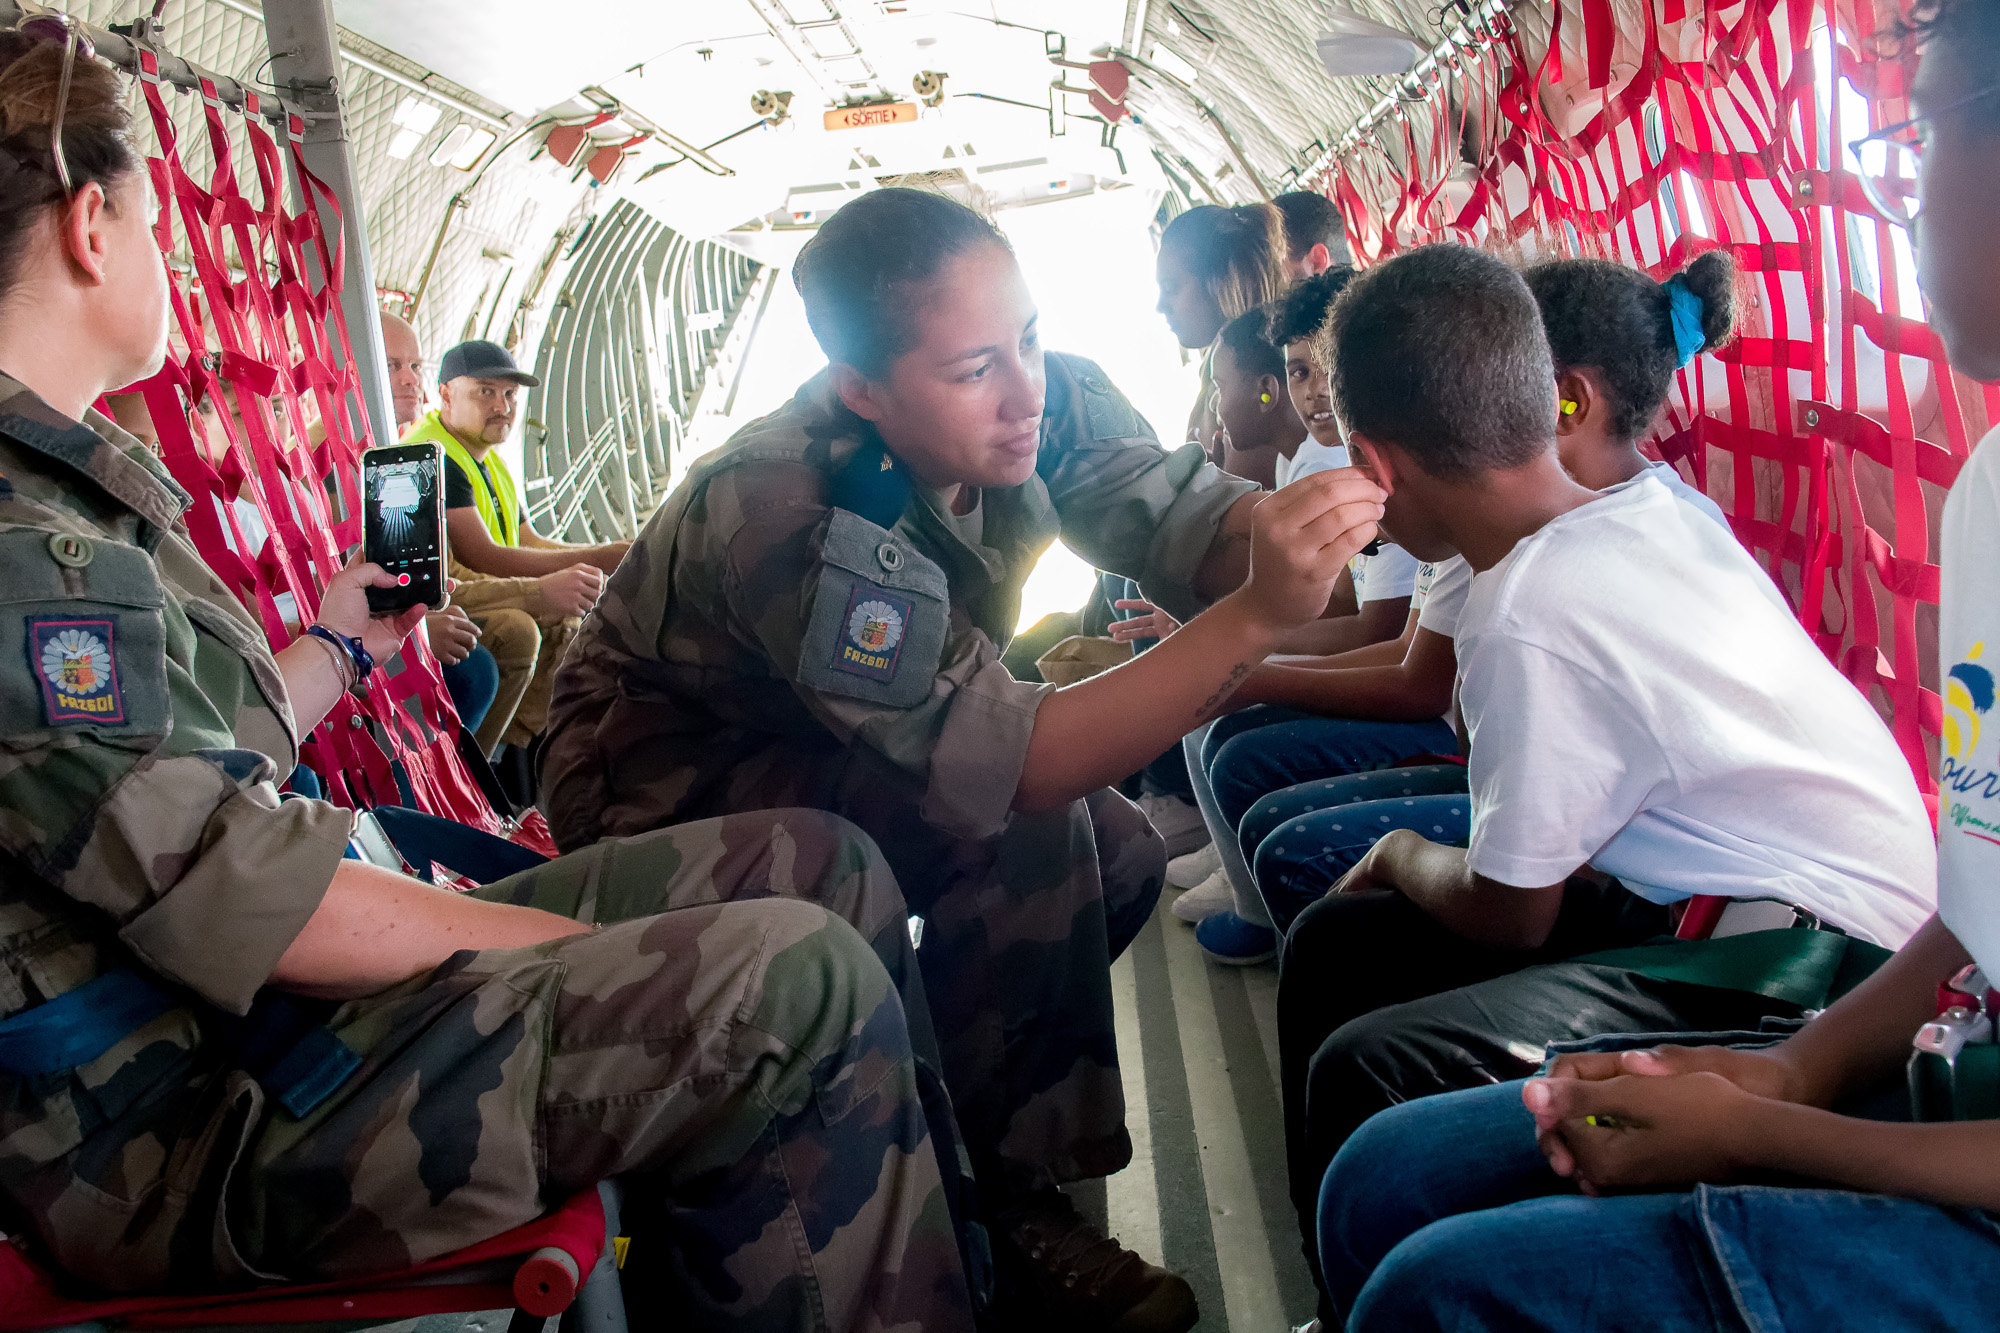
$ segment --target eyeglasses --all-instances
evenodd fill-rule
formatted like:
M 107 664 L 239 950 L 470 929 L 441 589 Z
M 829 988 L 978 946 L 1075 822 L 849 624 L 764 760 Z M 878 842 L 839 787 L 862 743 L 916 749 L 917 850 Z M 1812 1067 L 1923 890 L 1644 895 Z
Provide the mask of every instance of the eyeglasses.
M 66 198 L 73 199 L 76 193 L 62 144 L 62 128 L 76 56 L 80 50 L 86 59 L 95 59 L 95 48 L 80 24 L 66 13 L 50 13 L 31 18 L 19 24 L 18 31 L 34 41 L 62 42 L 64 50 L 56 103 L 51 126 L 51 154 L 55 169 Z
M 1921 206 L 1916 191 L 1923 147 L 1928 137 L 1928 123 L 1938 116 L 1964 107 L 2000 92 L 1998 84 L 1922 115 L 1884 128 L 1847 144 L 1857 165 L 1860 183 L 1870 204 L 1884 219 L 1908 229 L 1914 222 Z

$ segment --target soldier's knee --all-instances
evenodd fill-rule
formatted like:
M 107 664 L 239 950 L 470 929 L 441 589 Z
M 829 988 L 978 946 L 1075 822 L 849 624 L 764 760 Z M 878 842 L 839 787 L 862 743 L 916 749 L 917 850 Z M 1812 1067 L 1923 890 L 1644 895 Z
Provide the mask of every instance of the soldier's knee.
M 534 617 L 526 611 L 512 608 L 503 608 L 481 613 L 482 642 L 493 655 L 501 669 L 521 670 L 533 666 L 541 649 L 542 633 Z
M 812 874 L 846 874 L 860 872 L 894 879 L 880 846 L 864 829 L 839 814 L 819 809 L 795 808 L 778 812 L 800 850 L 803 871 L 808 865 Z
M 850 1045 L 857 1030 L 871 1031 L 868 1041 L 899 1057 L 908 1055 L 908 1037 L 903 1014 L 887 967 L 854 926 L 816 903 L 780 897 L 745 905 L 761 915 L 767 933 L 779 947 L 768 949 L 762 996 L 757 1006 L 759 1026 L 782 1035 L 800 1050 L 820 1056 Z

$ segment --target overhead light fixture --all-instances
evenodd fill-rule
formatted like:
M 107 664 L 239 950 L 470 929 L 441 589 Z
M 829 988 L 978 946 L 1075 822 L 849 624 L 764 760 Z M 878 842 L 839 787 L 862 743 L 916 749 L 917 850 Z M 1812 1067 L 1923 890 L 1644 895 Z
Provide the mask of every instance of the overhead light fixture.
M 1328 74 L 1334 78 L 1401 74 L 1411 70 L 1427 49 L 1410 33 L 1370 20 L 1337 1 L 1329 6 L 1326 28 L 1315 40 L 1315 48 Z
M 396 160 L 404 160 L 410 158 L 422 142 L 423 133 L 408 127 L 397 128 L 386 150 L 387 157 Z

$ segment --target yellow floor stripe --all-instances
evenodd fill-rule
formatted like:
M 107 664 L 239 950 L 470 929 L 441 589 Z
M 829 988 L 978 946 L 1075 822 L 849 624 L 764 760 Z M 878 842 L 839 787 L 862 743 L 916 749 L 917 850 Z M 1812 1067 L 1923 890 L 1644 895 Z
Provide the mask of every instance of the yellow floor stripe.
M 1115 1028 L 1126 1109 L 1126 1122 L 1133 1146 L 1132 1164 L 1106 1180 L 1106 1202 L 1109 1233 L 1150 1262 L 1161 1263 L 1163 1253 L 1159 1203 L 1145 1081 L 1144 1053 L 1138 1017 L 1133 963 L 1129 951 L 1111 969 Z
M 1166 922 L 1165 940 L 1169 977 L 1182 1043 L 1203 1179 L 1210 1206 L 1216 1259 L 1223 1286 L 1228 1328 L 1239 1333 L 1259 1333 L 1286 1327 L 1266 1224 L 1262 1215 L 1209 984 L 1207 967 L 1191 931 Z

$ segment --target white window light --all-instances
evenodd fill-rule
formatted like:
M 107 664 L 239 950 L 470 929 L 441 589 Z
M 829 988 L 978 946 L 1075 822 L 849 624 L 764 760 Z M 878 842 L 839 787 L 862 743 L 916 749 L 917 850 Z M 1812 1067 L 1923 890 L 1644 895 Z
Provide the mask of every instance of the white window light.
M 462 123 L 452 129 L 428 157 L 433 166 L 449 166 L 461 170 L 471 170 L 495 141 L 497 136 L 490 130 Z
M 410 158 L 420 145 L 423 137 L 422 133 L 409 127 L 402 127 L 397 129 L 385 151 L 390 159 L 403 160 Z
M 412 96 L 406 96 L 399 104 L 392 118 L 393 123 L 399 127 L 413 131 L 420 137 L 430 131 L 441 117 L 442 108 Z
M 1151 63 L 1164 72 L 1186 84 L 1194 83 L 1200 74 L 1198 68 L 1166 45 L 1155 43 L 1151 55 Z
M 449 165 L 462 171 L 469 171 L 478 163 L 495 141 L 497 136 L 492 130 L 479 127 L 470 127 L 470 132 L 458 150 L 450 156 Z
M 472 133 L 472 126 L 461 123 L 452 129 L 446 136 L 431 152 L 428 159 L 432 166 L 444 166 L 450 163 L 458 152 L 462 150 Z

